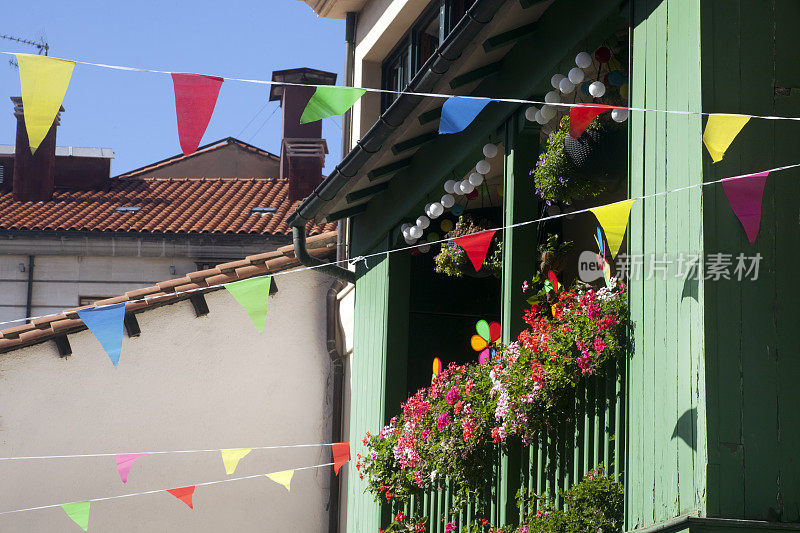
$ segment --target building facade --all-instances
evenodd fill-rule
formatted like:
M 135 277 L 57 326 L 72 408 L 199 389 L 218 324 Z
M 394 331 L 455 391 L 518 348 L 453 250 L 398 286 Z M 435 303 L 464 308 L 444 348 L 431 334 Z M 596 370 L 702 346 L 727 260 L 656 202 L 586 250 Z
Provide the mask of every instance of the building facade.
M 720 187 L 703 183 L 793 163 L 790 121 L 751 120 L 720 163 L 714 164 L 702 146 L 703 111 L 796 116 L 798 56 L 791 24 L 800 14 L 795 2 L 676 0 L 618 2 L 503 0 L 456 1 L 306 0 L 319 15 L 348 20 L 348 69 L 353 85 L 399 91 L 404 94 L 366 94 L 345 120 L 345 141 L 353 149 L 288 221 L 294 226 L 347 219 L 351 258 L 407 247 L 400 228 L 423 214 L 426 204 L 439 201 L 444 182 L 468 177 L 487 142 L 499 148 L 485 177 L 489 193 L 457 203 L 466 212 L 488 217 L 502 232 L 502 273 L 499 279 L 447 281 L 431 276 L 430 254 L 389 253 L 357 263 L 354 351 L 349 363 L 349 436 L 356 453 L 366 432 L 376 432 L 399 411 L 400 403 L 428 378 L 431 358 L 462 362 L 469 357 L 468 334 L 477 317 L 501 321 L 504 342 L 514 340 L 522 328 L 523 295 L 518 289 L 535 268 L 542 225 L 510 226 L 557 212 L 537 200 L 530 173 L 553 125 L 527 119 L 527 105 L 491 102 L 461 134 L 437 135 L 442 99 L 414 96 L 419 92 L 544 101 L 554 74 L 569 72 L 579 52 L 611 48 L 625 76 L 625 98 L 629 107 L 687 112 L 683 115 L 633 111 L 625 125 L 627 144 L 621 153 L 623 185 L 588 202 L 559 207 L 574 210 L 693 185 L 689 190 L 638 201 L 633 208 L 623 249 L 628 255 L 691 254 L 761 254 L 761 274 L 757 280 L 631 278 L 628 287 L 633 346 L 626 362 L 578 392 L 576 423 L 562 434 L 504 455 L 497 460 L 489 521 L 494 525 L 514 524 L 519 516 L 513 498 L 519 488 L 552 493 L 569 487 L 600 462 L 622 477 L 625 487 L 625 525 L 627 531 L 777 531 L 800 529 L 800 498 L 795 481 L 800 475 L 793 453 L 800 439 L 791 406 L 798 400 L 793 383 L 800 374 L 789 333 L 796 314 L 789 289 L 799 231 L 796 218 L 797 170 L 786 171 L 767 181 L 759 239 L 750 246 Z M 341 525 L 348 531 L 375 531 L 390 522 L 393 509 L 375 503 L 351 465 L 346 478 L 346 513 Z M 574 241 L 578 250 L 590 250 L 596 222 L 578 214 L 560 221 L 557 231 Z M 431 516 L 429 531 L 443 531 L 449 492 L 419 496 L 415 509 Z

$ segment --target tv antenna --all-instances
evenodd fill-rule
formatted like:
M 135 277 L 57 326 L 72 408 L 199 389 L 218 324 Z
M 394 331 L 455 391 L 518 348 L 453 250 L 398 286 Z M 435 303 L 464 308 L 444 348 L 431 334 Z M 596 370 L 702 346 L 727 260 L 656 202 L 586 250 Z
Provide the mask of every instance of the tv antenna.
M 10 35 L 0 34 L 0 39 L 8 40 L 28 45 L 36 48 L 38 55 L 48 56 L 49 48 L 49 44 L 45 40 L 44 34 L 40 37 L 38 42 Z M 9 64 L 14 67 L 19 67 L 13 58 L 9 60 Z

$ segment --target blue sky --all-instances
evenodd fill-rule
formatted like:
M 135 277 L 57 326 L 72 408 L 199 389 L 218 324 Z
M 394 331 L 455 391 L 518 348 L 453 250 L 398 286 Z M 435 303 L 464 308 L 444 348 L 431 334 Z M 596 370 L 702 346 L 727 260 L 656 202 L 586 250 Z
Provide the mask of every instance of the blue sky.
M 0 33 L 36 40 L 44 34 L 53 57 L 169 71 L 190 72 L 254 79 L 270 79 L 272 70 L 309 67 L 338 73 L 337 84 L 341 84 L 344 59 L 344 21 L 318 18 L 304 2 L 293 0 L 214 2 L 205 0 L 189 2 L 141 0 L 130 2 L 44 0 L 4 5 Z M 116 71 L 77 64 L 64 103 L 65 110 L 57 139 L 58 146 L 111 147 L 115 152 L 112 176 L 179 153 L 172 82 L 169 75 Z M 280 147 L 280 112 L 277 101 L 267 103 L 269 86 L 228 81 L 223 84 L 212 120 L 201 145 L 231 135 L 278 154 Z M 0 67 L 0 144 L 14 144 L 16 123 L 9 97 L 20 95 L 18 71 L 7 63 L 10 56 L 1 56 Z M 326 160 L 326 172 L 338 162 L 340 154 L 341 117 L 334 117 L 324 120 L 323 136 L 327 139 L 330 153 Z M 36 53 L 35 49 L 0 38 L 1 51 Z

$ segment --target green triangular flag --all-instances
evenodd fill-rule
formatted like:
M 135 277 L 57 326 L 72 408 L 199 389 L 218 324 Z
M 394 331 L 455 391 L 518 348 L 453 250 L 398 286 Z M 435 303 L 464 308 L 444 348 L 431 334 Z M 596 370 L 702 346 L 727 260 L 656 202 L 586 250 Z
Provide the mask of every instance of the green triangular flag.
M 253 278 L 226 284 L 223 285 L 245 309 L 259 333 L 263 332 L 266 320 L 268 305 L 269 290 L 271 285 L 271 276 L 264 276 L 266 277 Z
M 88 531 L 88 527 L 90 507 L 90 501 L 81 501 L 83 502 L 78 502 L 63 504 L 61 506 L 68 516 L 85 531 Z
M 316 88 L 315 92 L 310 99 L 300 119 L 301 124 L 317 121 L 328 117 L 345 113 L 366 92 L 367 89 L 336 86 L 321 86 Z

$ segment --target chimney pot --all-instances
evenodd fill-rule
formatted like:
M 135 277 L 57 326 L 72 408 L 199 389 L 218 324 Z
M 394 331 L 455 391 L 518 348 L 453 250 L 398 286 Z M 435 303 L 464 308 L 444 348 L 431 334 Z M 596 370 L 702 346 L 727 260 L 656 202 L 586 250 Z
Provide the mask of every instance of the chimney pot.
M 21 97 L 11 97 L 14 107 L 14 114 L 17 119 L 17 125 L 13 177 L 13 196 L 16 201 L 47 201 L 51 199 L 55 188 L 55 155 L 57 126 L 60 125 L 60 115 L 64 110 L 63 105 L 57 114 L 53 124 L 35 153 L 31 153 L 24 117 L 24 109 Z

